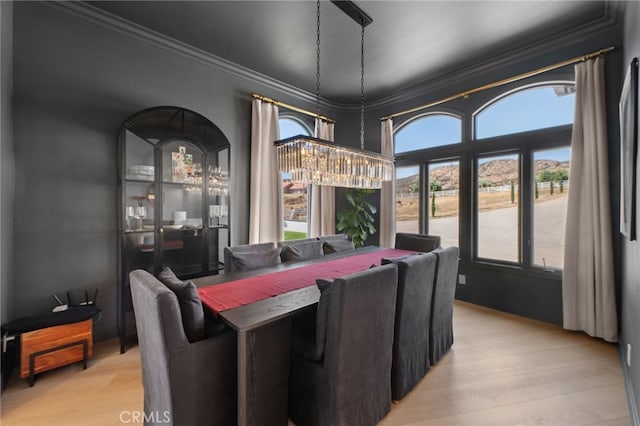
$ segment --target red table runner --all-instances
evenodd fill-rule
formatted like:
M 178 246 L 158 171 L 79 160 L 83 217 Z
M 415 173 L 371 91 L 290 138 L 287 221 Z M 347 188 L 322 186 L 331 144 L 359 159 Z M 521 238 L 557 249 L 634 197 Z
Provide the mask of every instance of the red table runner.
M 381 258 L 389 258 L 402 256 L 415 252 L 398 249 L 383 249 L 376 251 L 324 262 L 317 263 L 306 266 L 223 283 L 200 288 L 198 290 L 203 304 L 217 314 L 222 311 L 245 305 L 315 284 L 315 279 L 333 279 L 348 274 L 367 269 L 373 264 L 380 265 Z

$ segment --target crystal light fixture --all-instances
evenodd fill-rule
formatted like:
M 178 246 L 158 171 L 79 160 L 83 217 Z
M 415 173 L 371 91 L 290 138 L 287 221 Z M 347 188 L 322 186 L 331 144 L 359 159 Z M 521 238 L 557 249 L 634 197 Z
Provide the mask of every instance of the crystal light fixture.
M 280 172 L 290 172 L 292 181 L 310 184 L 357 188 L 369 188 L 380 189 L 382 181 L 390 181 L 392 176 L 392 160 L 375 153 L 338 146 L 323 140 L 306 136 L 294 136 L 277 142 L 277 159 Z
M 364 27 L 373 21 L 352 2 L 335 2 L 342 10 L 344 3 L 350 3 L 350 11 L 344 11 L 361 25 L 361 99 L 360 150 L 337 145 L 329 141 L 302 135 L 295 136 L 275 142 L 278 172 L 291 174 L 291 181 L 307 184 L 322 185 L 356 188 L 380 189 L 383 181 L 390 181 L 392 178 L 393 160 L 376 153 L 364 151 Z M 319 117 L 320 90 L 320 0 L 317 4 L 316 106 Z

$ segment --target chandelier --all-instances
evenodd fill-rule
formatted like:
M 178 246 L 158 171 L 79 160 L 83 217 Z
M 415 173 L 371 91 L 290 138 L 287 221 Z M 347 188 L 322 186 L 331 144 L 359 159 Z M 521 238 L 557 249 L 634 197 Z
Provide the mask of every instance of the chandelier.
M 382 155 L 364 150 L 364 36 L 365 26 L 371 23 L 372 19 L 351 2 L 342 1 L 334 3 L 361 25 L 361 106 L 360 129 L 360 150 L 344 146 L 339 146 L 329 141 L 302 135 L 295 136 L 275 142 L 278 171 L 282 173 L 291 173 L 291 181 L 307 184 L 322 185 L 357 188 L 380 189 L 383 181 L 388 181 L 392 180 L 393 160 Z M 316 101 L 317 115 L 320 116 L 320 0 L 317 4 L 316 77 Z

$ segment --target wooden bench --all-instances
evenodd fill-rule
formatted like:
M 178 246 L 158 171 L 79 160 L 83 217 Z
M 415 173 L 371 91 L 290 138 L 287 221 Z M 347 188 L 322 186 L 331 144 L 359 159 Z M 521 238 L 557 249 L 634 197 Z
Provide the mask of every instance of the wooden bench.
M 93 306 L 74 306 L 65 311 L 56 312 L 34 317 L 24 317 L 2 326 L 3 336 L 3 350 L 6 350 L 6 342 L 19 336 L 20 348 L 20 376 L 24 378 L 29 377 L 29 385 L 33 386 L 36 374 L 76 362 L 82 361 L 85 370 L 87 366 L 87 359 L 92 356 L 93 340 L 93 319 L 100 317 L 100 309 Z
M 92 356 L 93 339 L 92 334 L 92 318 L 84 321 L 44 328 L 21 334 L 20 339 L 21 352 L 20 357 L 20 376 L 24 378 L 29 377 L 29 384 L 33 387 L 35 374 L 80 361 L 83 361 L 83 369 L 87 368 L 87 359 Z

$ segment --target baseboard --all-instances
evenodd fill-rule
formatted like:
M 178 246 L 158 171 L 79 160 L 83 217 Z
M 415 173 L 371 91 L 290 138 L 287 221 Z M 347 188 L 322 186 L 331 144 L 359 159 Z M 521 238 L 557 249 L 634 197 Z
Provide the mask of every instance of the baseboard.
M 619 345 L 619 355 L 622 368 L 627 398 L 628 400 L 629 413 L 631 422 L 631 426 L 640 426 L 639 414 L 631 379 L 630 374 L 628 367 L 626 363 L 626 354 L 623 350 L 621 345 Z

